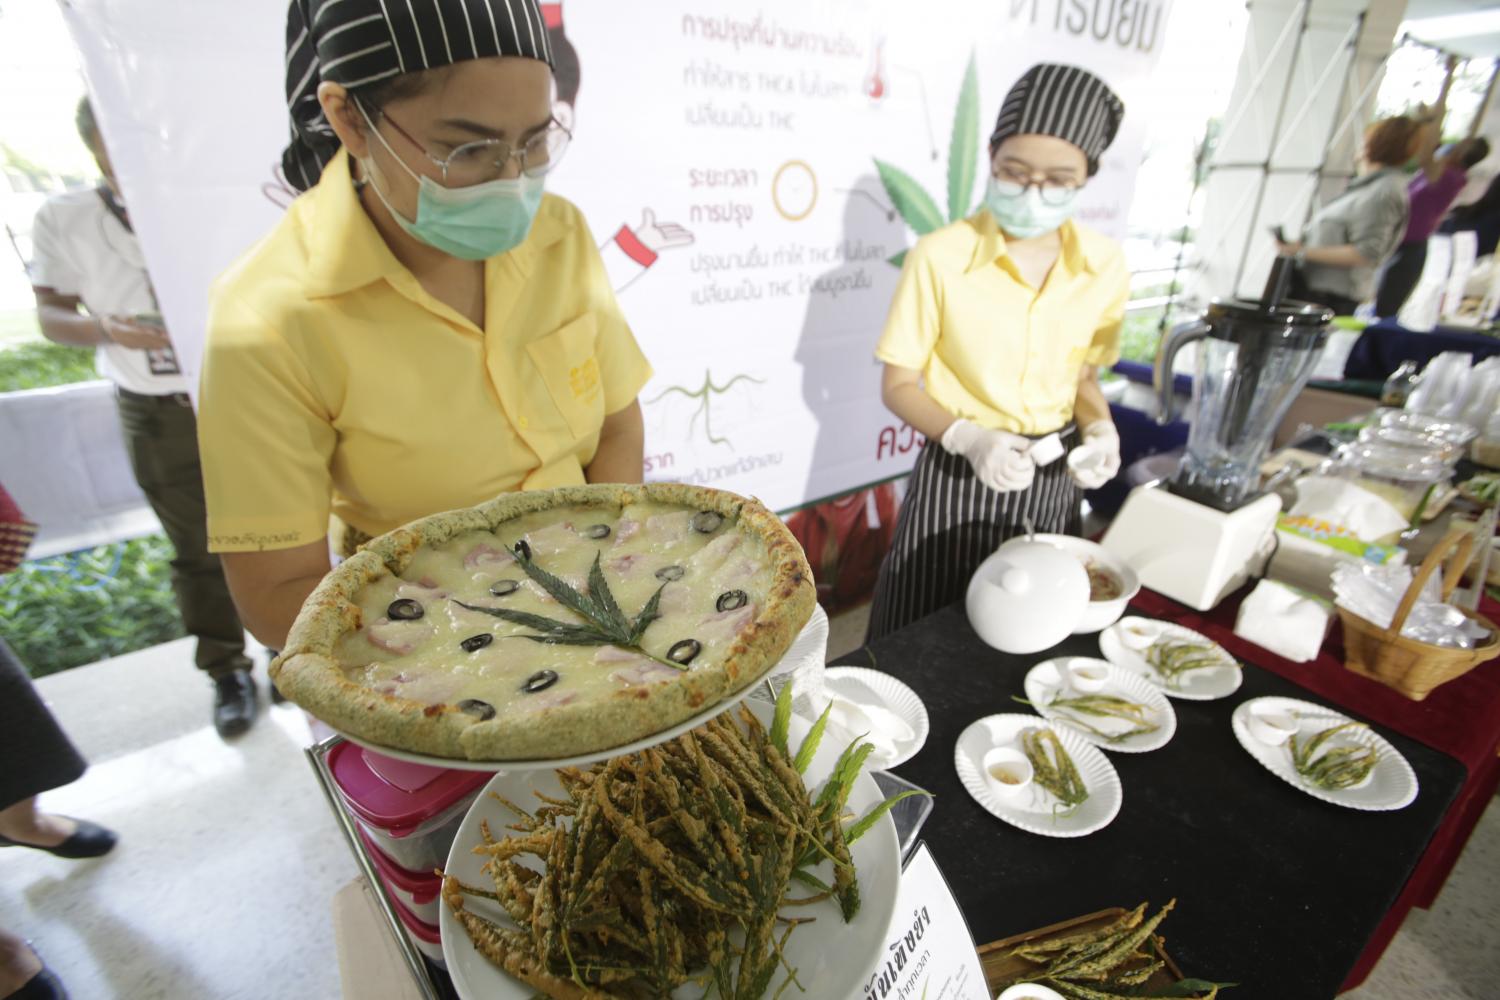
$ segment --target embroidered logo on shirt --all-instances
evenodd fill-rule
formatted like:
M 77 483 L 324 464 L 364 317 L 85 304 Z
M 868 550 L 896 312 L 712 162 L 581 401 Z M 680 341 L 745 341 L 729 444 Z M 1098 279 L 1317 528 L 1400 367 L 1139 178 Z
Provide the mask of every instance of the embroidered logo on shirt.
M 599 370 L 596 358 L 591 357 L 581 365 L 571 367 L 569 371 L 569 383 L 574 396 L 581 400 L 590 401 L 599 393 Z

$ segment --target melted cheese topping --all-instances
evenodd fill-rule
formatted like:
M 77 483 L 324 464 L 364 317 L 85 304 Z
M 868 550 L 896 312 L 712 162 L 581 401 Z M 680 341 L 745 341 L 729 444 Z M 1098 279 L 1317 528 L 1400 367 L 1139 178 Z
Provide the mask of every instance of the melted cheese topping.
M 753 622 L 765 600 L 773 576 L 763 543 L 726 519 L 710 533 L 693 528 L 694 510 L 643 502 L 624 508 L 566 507 L 520 516 L 489 532 L 467 532 L 439 546 L 418 550 L 400 577 L 386 577 L 366 587 L 359 596 L 364 626 L 341 640 L 337 655 L 349 679 L 382 692 L 432 705 L 482 700 L 504 717 L 583 699 L 604 700 L 621 690 L 670 682 L 682 672 L 629 650 L 611 646 L 574 646 L 540 643 L 524 637 L 537 631 L 459 605 L 504 608 L 580 625 L 585 620 L 554 599 L 524 572 L 507 550 L 523 539 L 530 546 L 532 562 L 587 594 L 586 579 L 597 552 L 609 588 L 627 619 L 633 619 L 660 587 L 659 617 L 646 629 L 641 647 L 663 660 L 677 642 L 691 638 L 702 645 L 689 670 L 720 664 L 738 634 Z M 416 620 L 393 619 L 387 614 L 393 601 L 417 601 L 424 613 Z M 749 597 L 743 607 L 718 611 L 719 596 L 738 589 Z M 527 682 L 543 671 L 554 671 L 558 679 L 538 691 L 526 692 Z M 466 652 L 463 641 L 488 635 L 485 646 Z M 680 567 L 680 578 L 663 580 L 657 572 Z

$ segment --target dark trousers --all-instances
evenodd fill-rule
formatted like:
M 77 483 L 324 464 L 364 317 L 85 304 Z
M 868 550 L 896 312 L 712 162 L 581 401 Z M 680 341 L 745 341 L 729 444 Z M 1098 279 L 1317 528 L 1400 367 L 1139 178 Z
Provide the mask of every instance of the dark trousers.
M 1299 269 L 1293 271 L 1288 293 L 1290 298 L 1300 301 L 1322 305 L 1333 310 L 1336 315 L 1352 316 L 1359 303 L 1354 300 L 1338 294 L 1314 288 L 1308 285 L 1304 272 Z
M 1427 240 L 1408 243 L 1402 243 L 1383 266 L 1378 278 L 1378 287 L 1375 306 L 1377 318 L 1395 318 L 1419 282 L 1427 257 Z
M 185 630 L 197 639 L 195 659 L 198 666 L 214 678 L 252 665 L 244 654 L 243 628 L 230 595 L 218 556 L 208 552 L 206 510 L 194 415 L 184 396 L 146 396 L 120 390 L 117 394 L 118 410 L 135 476 L 176 552 L 171 564 L 172 583 Z

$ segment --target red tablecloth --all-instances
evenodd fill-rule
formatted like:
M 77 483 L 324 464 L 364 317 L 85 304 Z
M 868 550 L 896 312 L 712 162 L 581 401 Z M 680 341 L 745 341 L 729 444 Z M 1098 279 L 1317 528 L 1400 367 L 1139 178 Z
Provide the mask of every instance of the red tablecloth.
M 1500 659 L 1482 664 L 1460 678 L 1436 688 L 1424 701 L 1414 702 L 1382 684 L 1344 669 L 1341 627 L 1336 623 L 1318 658 L 1306 664 L 1292 662 L 1232 634 L 1241 594 L 1202 614 L 1149 590 L 1142 590 L 1132 604 L 1139 613 L 1181 624 L 1215 640 L 1241 660 L 1270 671 L 1305 688 L 1357 716 L 1399 732 L 1458 759 L 1468 770 L 1468 779 L 1403 892 L 1344 985 L 1349 990 L 1363 982 L 1413 906 L 1431 906 L 1500 782 Z M 1486 598 L 1480 611 L 1494 621 L 1500 621 L 1500 605 Z

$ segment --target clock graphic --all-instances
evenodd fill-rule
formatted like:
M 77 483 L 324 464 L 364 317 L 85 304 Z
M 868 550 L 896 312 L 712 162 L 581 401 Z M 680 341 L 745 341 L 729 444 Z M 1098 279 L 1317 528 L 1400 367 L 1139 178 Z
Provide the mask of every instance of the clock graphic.
M 781 216 L 789 221 L 799 221 L 808 217 L 816 204 L 818 195 L 818 185 L 815 173 L 807 163 L 801 160 L 789 160 L 778 168 L 772 182 L 772 196 L 776 209 Z

